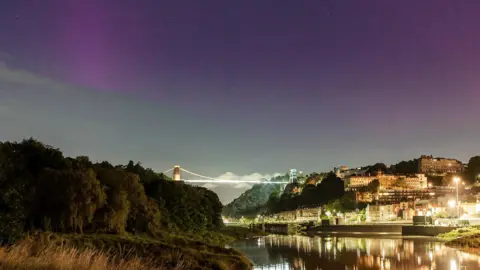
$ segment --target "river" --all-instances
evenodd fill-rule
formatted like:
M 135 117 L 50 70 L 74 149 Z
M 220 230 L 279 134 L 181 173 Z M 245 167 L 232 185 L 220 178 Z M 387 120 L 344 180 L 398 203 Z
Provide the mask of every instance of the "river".
M 449 270 L 480 269 L 480 257 L 447 247 L 433 238 L 390 236 L 359 237 L 353 236 L 344 237 L 334 236 L 317 236 L 313 237 L 303 236 L 275 236 L 244 240 L 235 243 L 231 246 L 241 251 L 255 264 L 254 269 L 321 269 L 325 270 L 370 269 L 428 269 Z

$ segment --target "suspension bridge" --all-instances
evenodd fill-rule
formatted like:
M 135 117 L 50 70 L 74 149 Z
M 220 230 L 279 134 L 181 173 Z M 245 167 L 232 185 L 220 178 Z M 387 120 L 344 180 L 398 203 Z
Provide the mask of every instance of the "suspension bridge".
M 250 180 L 220 179 L 206 176 L 195 173 L 188 170 L 179 166 L 175 166 L 163 172 L 163 175 L 173 171 L 173 175 L 172 179 L 175 181 L 179 181 L 195 183 L 242 183 L 263 184 L 288 184 L 288 181 L 270 181 L 266 179 Z M 182 179 L 181 172 L 184 172 L 196 177 L 200 179 Z

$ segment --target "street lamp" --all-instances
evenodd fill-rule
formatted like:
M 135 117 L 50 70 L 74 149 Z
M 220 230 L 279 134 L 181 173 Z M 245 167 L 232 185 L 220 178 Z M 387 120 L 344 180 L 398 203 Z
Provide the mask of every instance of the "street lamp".
M 457 219 L 459 216 L 459 198 L 458 183 L 460 182 L 460 178 L 458 177 L 454 177 L 454 181 L 456 185 L 456 197 L 457 213 Z
M 457 203 L 453 200 L 449 200 L 448 202 L 448 206 L 451 208 L 454 208 L 456 204 Z

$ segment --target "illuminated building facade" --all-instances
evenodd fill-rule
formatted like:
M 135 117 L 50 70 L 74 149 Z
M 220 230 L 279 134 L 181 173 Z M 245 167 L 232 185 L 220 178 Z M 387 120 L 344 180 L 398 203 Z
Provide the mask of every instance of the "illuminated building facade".
M 459 161 L 455 159 L 441 158 L 434 158 L 431 156 L 422 155 L 418 162 L 418 170 L 420 173 L 436 175 L 443 175 L 449 173 L 456 173 L 464 171 L 464 165 Z
M 400 181 L 404 185 L 398 188 L 411 189 L 423 189 L 427 188 L 427 177 L 423 174 L 418 174 L 411 176 L 404 176 L 381 174 L 381 173 L 375 176 L 351 176 L 345 179 L 345 185 L 347 189 L 357 189 L 363 187 L 365 187 L 375 179 L 379 180 L 380 185 L 380 189 L 385 189 L 392 188 Z

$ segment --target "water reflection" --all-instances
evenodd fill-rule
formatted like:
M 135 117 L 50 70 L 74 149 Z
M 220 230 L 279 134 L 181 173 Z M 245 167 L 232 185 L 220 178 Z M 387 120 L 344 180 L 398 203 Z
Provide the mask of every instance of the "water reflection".
M 237 242 L 233 247 L 243 251 L 255 264 L 255 269 L 340 269 L 344 270 L 349 269 L 355 270 L 360 269 L 419 269 L 424 270 L 443 269 L 447 270 L 480 269 L 480 257 L 446 247 L 440 242 L 436 242 L 431 239 L 405 238 L 398 237 L 394 238 L 369 238 L 326 236 L 320 237 L 292 236 L 268 236 L 268 237 Z

